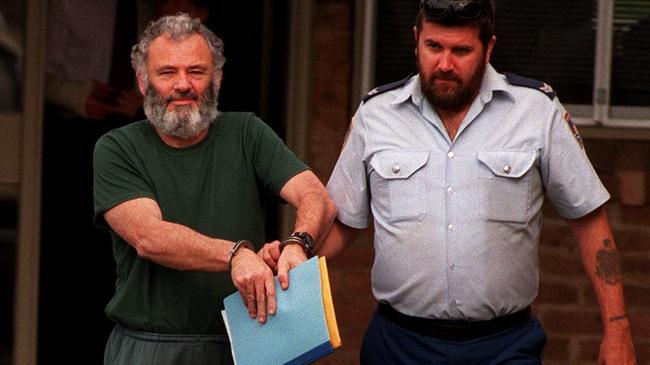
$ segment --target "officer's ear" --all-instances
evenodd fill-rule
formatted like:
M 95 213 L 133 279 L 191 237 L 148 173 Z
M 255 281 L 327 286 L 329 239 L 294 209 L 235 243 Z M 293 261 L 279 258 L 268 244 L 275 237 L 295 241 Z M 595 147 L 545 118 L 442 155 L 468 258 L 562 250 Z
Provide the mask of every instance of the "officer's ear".
M 492 37 L 488 43 L 485 55 L 486 55 L 485 62 L 487 64 L 490 62 L 491 56 L 494 46 L 496 42 L 496 36 L 492 36 Z
M 417 27 L 415 26 L 413 26 L 413 32 L 415 44 L 415 54 L 416 58 L 418 56 L 418 52 L 417 48 L 418 44 L 418 34 Z

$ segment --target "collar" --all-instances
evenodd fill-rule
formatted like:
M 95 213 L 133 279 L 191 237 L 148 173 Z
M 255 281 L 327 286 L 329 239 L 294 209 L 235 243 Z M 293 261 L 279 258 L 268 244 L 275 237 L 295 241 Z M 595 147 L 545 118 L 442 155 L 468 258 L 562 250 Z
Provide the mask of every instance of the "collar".
M 514 95 L 511 86 L 507 81 L 504 75 L 498 73 L 491 64 L 488 64 L 486 69 L 478 96 L 483 104 L 487 104 L 494 97 L 495 93 L 504 93 L 514 100 Z

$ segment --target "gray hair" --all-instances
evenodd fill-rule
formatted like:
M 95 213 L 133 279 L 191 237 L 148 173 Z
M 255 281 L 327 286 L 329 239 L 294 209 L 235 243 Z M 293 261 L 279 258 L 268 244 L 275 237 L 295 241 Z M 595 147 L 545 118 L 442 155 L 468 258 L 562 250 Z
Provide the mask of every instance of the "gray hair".
M 170 16 L 165 16 L 155 21 L 151 22 L 143 33 L 138 43 L 132 47 L 131 56 L 131 62 L 133 67 L 136 72 L 143 80 L 146 85 L 148 82 L 148 76 L 146 68 L 146 61 L 150 44 L 157 38 L 163 35 L 169 36 L 173 41 L 181 41 L 194 34 L 201 34 L 206 40 L 211 52 L 215 75 L 222 67 L 226 60 L 223 54 L 223 44 L 222 40 L 200 22 L 199 18 L 191 18 L 187 13 L 180 13 Z

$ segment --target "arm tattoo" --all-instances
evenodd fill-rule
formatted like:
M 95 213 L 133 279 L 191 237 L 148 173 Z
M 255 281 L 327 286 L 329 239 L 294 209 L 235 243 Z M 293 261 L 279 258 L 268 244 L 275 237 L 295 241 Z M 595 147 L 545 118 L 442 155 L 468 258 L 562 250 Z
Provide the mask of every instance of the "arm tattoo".
M 618 255 L 615 249 L 611 247 L 611 242 L 608 238 L 603 241 L 605 248 L 599 250 L 596 254 L 596 273 L 606 284 L 614 285 L 621 282 L 621 275 Z

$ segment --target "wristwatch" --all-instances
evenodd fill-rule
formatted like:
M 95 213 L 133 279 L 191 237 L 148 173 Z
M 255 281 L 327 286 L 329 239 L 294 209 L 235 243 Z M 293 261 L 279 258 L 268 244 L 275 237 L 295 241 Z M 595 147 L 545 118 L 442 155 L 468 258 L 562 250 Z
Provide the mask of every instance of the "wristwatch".
M 282 241 L 280 245 L 280 250 L 282 251 L 286 245 L 291 244 L 297 244 L 301 245 L 303 249 L 306 253 L 308 258 L 313 257 L 314 255 L 313 238 L 309 233 L 305 232 L 296 231 Z

